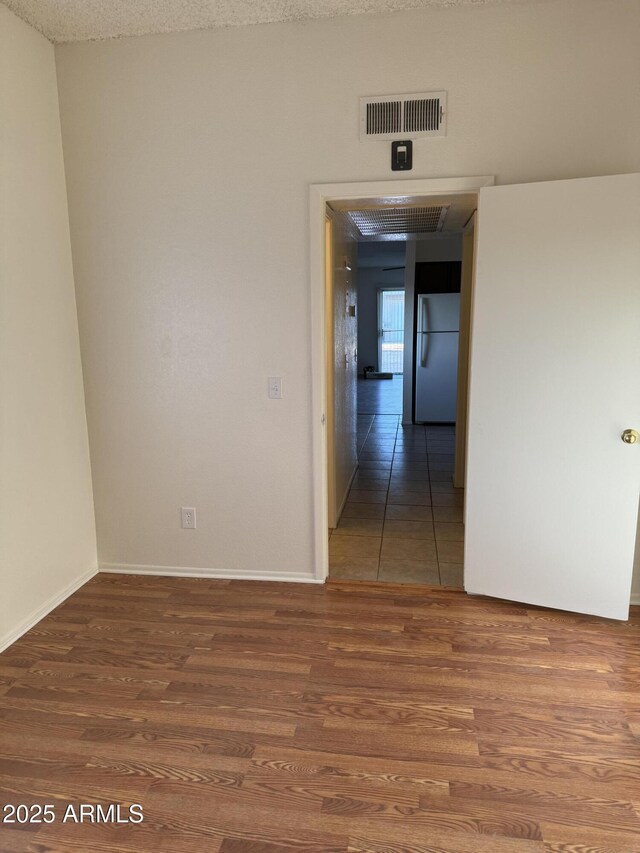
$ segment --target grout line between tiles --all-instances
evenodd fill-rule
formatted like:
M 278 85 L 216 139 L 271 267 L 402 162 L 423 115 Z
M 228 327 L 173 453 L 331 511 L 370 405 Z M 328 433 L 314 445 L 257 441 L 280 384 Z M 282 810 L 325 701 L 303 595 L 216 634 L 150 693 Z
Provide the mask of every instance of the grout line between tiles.
M 414 425 L 402 431 L 400 415 L 371 415 L 366 430 L 362 429 L 364 437 L 358 448 L 358 461 L 367 441 L 375 437 L 377 441 L 394 445 L 390 449 L 390 467 L 386 470 L 387 480 L 382 518 L 382 528 L 377 559 L 376 580 L 380 580 L 381 565 L 391 488 L 395 470 L 397 477 L 396 463 L 400 464 L 402 457 L 402 469 L 413 474 L 424 473 L 418 479 L 428 484 L 428 488 L 423 494 L 429 494 L 431 522 L 434 534 L 433 538 L 436 559 L 438 582 L 443 585 L 441 569 L 440 551 L 435 533 L 435 520 L 433 507 L 432 462 L 429 458 L 431 443 L 441 444 L 454 438 L 456 432 L 450 428 L 438 429 L 434 433 L 434 428 L 423 425 Z M 405 440 L 416 447 L 408 449 L 424 450 L 425 456 L 423 461 L 420 457 L 414 459 L 406 459 L 407 445 L 400 454 L 400 446 Z M 414 469 L 412 463 L 418 461 L 425 464 L 424 472 Z M 446 452 L 444 447 L 430 452 L 435 454 Z M 392 416 L 395 429 L 392 437 L 388 434 L 392 427 Z M 376 432 L 379 427 L 383 428 L 383 434 Z M 389 453 L 386 449 L 379 453 Z M 370 413 L 362 413 L 368 417 Z

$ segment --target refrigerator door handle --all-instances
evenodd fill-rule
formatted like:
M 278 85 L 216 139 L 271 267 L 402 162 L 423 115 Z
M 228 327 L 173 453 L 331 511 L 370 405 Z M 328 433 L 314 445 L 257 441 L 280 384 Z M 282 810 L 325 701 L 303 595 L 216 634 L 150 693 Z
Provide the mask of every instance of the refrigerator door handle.
M 421 317 L 421 362 L 420 360 L 421 367 L 426 367 L 428 361 L 429 339 L 429 314 L 428 297 L 424 294 L 421 298 L 421 304 L 422 308 Z
M 428 296 L 422 296 L 422 310 L 421 327 L 421 331 L 425 333 L 429 331 L 429 319 L 428 300 Z
M 428 362 L 429 340 L 430 334 L 424 331 L 421 336 L 422 340 L 421 345 L 421 367 L 426 367 Z

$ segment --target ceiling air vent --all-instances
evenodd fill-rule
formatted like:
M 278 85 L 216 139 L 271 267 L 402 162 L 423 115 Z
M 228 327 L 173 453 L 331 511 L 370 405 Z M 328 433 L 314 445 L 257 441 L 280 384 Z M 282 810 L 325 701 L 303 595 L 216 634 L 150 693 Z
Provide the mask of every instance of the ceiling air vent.
M 438 232 L 442 230 L 449 205 L 443 206 L 439 205 L 430 207 L 391 207 L 355 210 L 347 211 L 347 214 L 363 237 L 381 236 L 395 234 L 409 234 Z
M 397 138 L 400 136 L 416 138 L 423 137 L 440 137 L 446 135 L 446 91 L 438 92 L 360 98 L 360 140 L 385 140 Z

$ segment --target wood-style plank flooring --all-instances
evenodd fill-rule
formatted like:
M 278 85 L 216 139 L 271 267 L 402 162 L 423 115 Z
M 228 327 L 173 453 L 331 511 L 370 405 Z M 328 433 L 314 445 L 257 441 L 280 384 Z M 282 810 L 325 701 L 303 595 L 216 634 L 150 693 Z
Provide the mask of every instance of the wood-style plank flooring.
M 53 803 L 60 814 L 68 803 L 142 803 L 145 818 L 142 824 L 0 826 L 0 851 L 43 853 L 145 853 L 594 853 L 640 853 L 640 612 L 625 624 L 472 597 L 453 589 L 337 582 L 327 586 L 100 575 L 92 580 L 0 657 L 0 803 Z

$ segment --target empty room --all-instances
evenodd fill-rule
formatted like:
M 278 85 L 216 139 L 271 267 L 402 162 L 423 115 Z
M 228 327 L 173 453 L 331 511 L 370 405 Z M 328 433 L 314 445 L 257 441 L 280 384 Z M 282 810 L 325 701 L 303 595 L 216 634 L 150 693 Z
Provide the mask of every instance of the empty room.
M 0 0 L 0 853 L 640 853 L 640 4 L 635 0 L 153 0 Z

